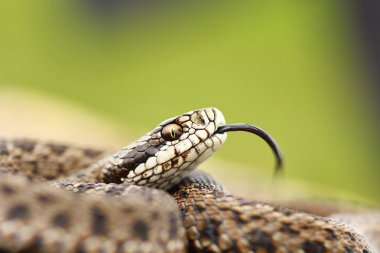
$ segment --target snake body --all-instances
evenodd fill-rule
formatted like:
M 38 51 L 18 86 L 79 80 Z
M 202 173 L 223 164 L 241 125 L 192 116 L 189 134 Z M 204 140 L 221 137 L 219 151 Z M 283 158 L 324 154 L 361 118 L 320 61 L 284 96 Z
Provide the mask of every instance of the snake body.
M 135 142 L 113 154 L 108 154 L 103 151 L 23 139 L 13 140 L 0 140 L 0 252 L 190 252 L 327 252 L 371 252 L 365 241 L 349 227 L 329 219 L 272 205 L 250 201 L 231 195 L 207 173 L 193 170 L 221 147 L 226 138 L 226 133 L 218 132 L 218 128 L 225 124 L 223 114 L 213 107 L 189 112 L 165 121 Z

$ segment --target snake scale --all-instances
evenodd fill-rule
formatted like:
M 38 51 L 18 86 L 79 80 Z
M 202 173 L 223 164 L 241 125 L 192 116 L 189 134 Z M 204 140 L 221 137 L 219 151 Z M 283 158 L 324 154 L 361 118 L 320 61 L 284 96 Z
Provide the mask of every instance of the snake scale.
M 245 252 L 269 253 L 302 252 L 312 253 L 345 252 L 373 253 L 360 235 L 347 226 L 333 220 L 268 204 L 243 199 L 230 194 L 207 173 L 193 170 L 222 146 L 225 140 L 227 131 L 250 131 L 259 135 L 271 146 L 280 162 L 280 154 L 273 140 L 261 130 L 247 125 L 226 125 L 222 114 L 217 108 L 207 108 L 189 112 L 162 122 L 156 128 L 128 146 L 112 154 L 103 151 L 25 139 L 0 139 L 0 252 L 76 252 L 80 253 L 139 252 Z

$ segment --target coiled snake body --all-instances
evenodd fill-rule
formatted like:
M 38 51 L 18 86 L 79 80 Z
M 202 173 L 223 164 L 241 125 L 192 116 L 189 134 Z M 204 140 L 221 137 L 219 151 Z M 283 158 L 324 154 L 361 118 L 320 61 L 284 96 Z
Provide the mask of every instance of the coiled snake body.
M 332 252 L 371 252 L 364 240 L 349 227 L 328 219 L 267 204 L 250 201 L 231 195 L 208 174 L 193 170 L 222 146 L 226 138 L 225 122 L 222 113 L 213 107 L 186 113 L 166 121 L 130 145 L 108 156 L 102 151 L 21 139 L 15 140 L 0 140 L 0 252 L 156 252 Z M 274 143 L 266 139 L 273 147 Z

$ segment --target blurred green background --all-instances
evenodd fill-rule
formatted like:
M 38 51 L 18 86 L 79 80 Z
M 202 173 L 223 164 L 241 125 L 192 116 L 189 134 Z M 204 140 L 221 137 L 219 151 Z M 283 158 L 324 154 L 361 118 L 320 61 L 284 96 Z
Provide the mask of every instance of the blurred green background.
M 361 58 L 350 5 L 339 1 L 290 2 L 286 3 L 249 1 L 186 2 L 156 1 L 39 1 L 3 1 L 0 5 L 0 87 L 11 86 L 41 92 L 55 98 L 64 99 L 104 115 L 111 121 L 116 121 L 139 130 L 138 135 L 149 130 L 164 119 L 197 108 L 215 106 L 222 110 L 229 123 L 245 122 L 260 126 L 270 133 L 281 146 L 286 160 L 286 176 L 324 187 L 344 189 L 347 193 L 376 203 L 380 201 L 379 177 L 379 137 L 374 110 L 367 104 L 368 79 L 365 64 Z M 231 134 L 218 156 L 251 169 L 252 165 L 270 174 L 274 162 L 269 148 L 260 139 L 237 133 Z

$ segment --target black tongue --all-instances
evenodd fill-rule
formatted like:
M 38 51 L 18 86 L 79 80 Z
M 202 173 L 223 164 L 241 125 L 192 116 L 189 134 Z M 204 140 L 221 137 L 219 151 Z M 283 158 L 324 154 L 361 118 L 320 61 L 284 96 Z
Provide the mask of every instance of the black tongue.
M 264 140 L 271 148 L 276 158 L 276 163 L 275 172 L 276 174 L 282 169 L 283 161 L 282 155 L 278 146 L 274 140 L 268 133 L 261 129 L 255 126 L 243 123 L 239 123 L 241 124 L 227 124 L 219 127 L 216 132 L 219 133 L 223 133 L 231 131 L 243 131 L 252 133 L 258 136 Z

